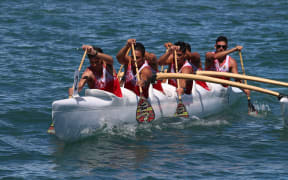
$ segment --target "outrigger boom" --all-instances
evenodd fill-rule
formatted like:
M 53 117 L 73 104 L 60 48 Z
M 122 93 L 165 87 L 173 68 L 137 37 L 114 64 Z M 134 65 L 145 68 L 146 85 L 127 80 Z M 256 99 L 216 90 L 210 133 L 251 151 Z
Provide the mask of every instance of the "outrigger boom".
M 238 82 L 235 82 L 227 80 L 205 76 L 199 75 L 190 74 L 176 73 L 158 73 L 156 74 L 156 78 L 157 80 L 168 79 L 186 79 L 203 81 L 215 83 L 219 84 L 223 84 L 231 86 L 240 88 L 247 89 L 263 93 L 272 95 L 278 97 L 279 101 L 282 97 L 287 97 L 287 95 L 281 94 L 278 92 L 262 88 L 250 85 L 246 85 Z M 243 78 L 248 76 L 240 75 L 236 78 L 242 77 Z M 221 74 L 216 72 L 216 73 L 219 77 L 220 75 Z M 229 73 L 229 75 L 232 75 L 231 78 L 233 76 L 232 73 Z M 209 73 L 209 75 L 213 75 L 213 73 Z M 228 77 L 228 75 L 226 74 L 227 76 L 225 77 Z
M 197 75 L 214 76 L 219 76 L 233 78 L 247 80 L 255 81 L 260 82 L 271 84 L 275 85 L 284 86 L 288 87 L 288 83 L 286 82 L 278 81 L 264 78 L 252 76 L 238 74 L 226 72 L 207 71 L 197 71 Z

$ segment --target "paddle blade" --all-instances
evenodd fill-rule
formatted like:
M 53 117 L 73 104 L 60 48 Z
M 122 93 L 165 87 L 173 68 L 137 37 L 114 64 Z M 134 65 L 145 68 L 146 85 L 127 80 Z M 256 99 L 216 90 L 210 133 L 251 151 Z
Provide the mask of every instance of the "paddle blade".
M 248 114 L 257 114 L 258 113 L 254 106 L 251 102 L 252 101 L 248 100 Z
M 49 128 L 48 127 L 47 133 L 50 134 L 54 135 L 55 133 L 54 123 L 52 123 Z
M 183 104 L 182 100 L 179 100 L 176 110 L 176 112 L 174 114 L 175 117 L 183 117 L 188 118 L 189 116 L 189 115 L 184 104 Z
M 138 123 L 149 122 L 153 121 L 155 118 L 155 114 L 153 109 L 151 105 L 147 100 L 147 99 L 142 96 L 141 95 L 137 106 L 136 117 L 136 119 Z
M 79 77 L 79 73 L 78 69 L 76 70 L 75 71 L 74 76 L 73 91 L 73 95 L 71 96 L 75 97 L 79 97 L 78 91 L 79 87 L 78 89 Z

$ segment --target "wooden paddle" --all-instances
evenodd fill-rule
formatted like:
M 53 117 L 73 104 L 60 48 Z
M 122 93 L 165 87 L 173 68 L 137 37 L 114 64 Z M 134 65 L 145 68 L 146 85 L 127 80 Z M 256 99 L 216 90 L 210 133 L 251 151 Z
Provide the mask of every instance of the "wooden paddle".
M 247 97 L 248 101 L 248 113 L 256 113 L 257 115 L 257 112 L 254 106 L 251 102 L 251 98 L 249 94 Z M 243 75 L 245 75 L 245 72 L 243 60 L 241 51 L 239 51 L 239 54 L 241 65 Z M 244 80 L 244 81 L 247 86 L 247 80 Z
M 166 79 L 176 79 L 174 78 L 183 79 L 187 79 L 194 80 L 205 81 L 220 84 L 224 84 L 240 88 L 247 89 L 263 93 L 272 95 L 278 97 L 279 100 L 284 97 L 287 97 L 287 95 L 279 93 L 280 92 L 273 91 L 266 89 L 250 85 L 248 85 L 241 83 L 233 81 L 225 80 L 222 79 L 205 76 L 199 75 L 190 74 L 176 73 L 158 73 L 156 74 L 156 78 L 157 80 Z
M 143 92 L 143 90 L 141 86 L 139 86 L 140 96 L 137 107 L 136 114 L 136 119 L 138 123 L 150 122 L 154 120 L 155 118 L 155 113 L 151 105 L 148 100 L 144 97 Z M 136 77 L 138 82 L 141 80 L 139 74 L 138 65 L 137 67 L 136 57 L 135 53 L 134 44 L 132 44 L 132 52 L 135 65 L 136 71 Z
M 73 97 L 76 97 L 78 95 L 79 97 L 78 93 L 78 89 L 79 75 L 81 69 L 85 59 L 87 53 L 87 49 L 86 49 L 83 55 L 79 66 L 77 70 L 75 71 L 74 76 L 74 82 L 72 87 L 73 89 Z M 47 131 L 48 134 L 55 134 L 54 122 L 53 120 L 50 126 Z M 71 96 L 68 97 L 71 98 Z
M 83 64 L 87 53 L 87 49 L 85 49 L 85 51 L 82 57 L 80 64 L 78 68 L 78 73 L 77 70 L 75 71 L 74 76 L 74 82 L 72 87 L 73 89 L 73 93 L 72 97 L 76 97 L 79 96 L 78 93 L 78 89 L 79 75 Z M 68 97 L 71 98 L 71 96 Z
M 124 66 L 125 65 L 121 65 L 117 74 L 117 77 L 119 81 L 120 81 L 123 75 L 122 73 L 122 69 Z
M 178 95 L 178 103 L 176 108 L 176 112 L 174 114 L 175 117 L 189 117 L 189 115 L 184 104 L 183 104 L 181 95 Z M 177 54 L 175 49 L 174 53 L 175 69 L 178 74 L 178 69 Z M 179 90 L 180 87 L 180 83 L 178 78 L 177 80 L 177 86 Z

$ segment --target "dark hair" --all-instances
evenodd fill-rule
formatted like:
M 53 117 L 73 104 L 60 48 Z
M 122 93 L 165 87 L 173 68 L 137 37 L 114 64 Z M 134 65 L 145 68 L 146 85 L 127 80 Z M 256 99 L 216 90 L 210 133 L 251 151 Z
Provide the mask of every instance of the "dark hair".
M 143 57 L 145 56 L 145 48 L 143 44 L 138 42 L 136 42 L 135 46 L 135 50 L 136 50 L 140 51 Z
M 219 36 L 216 40 L 216 45 L 217 43 L 217 42 L 224 41 L 227 45 L 228 43 L 228 39 L 224 36 Z
M 179 46 L 180 46 L 180 50 L 184 53 L 186 52 L 186 43 L 181 41 L 177 41 L 179 42 L 174 43 L 174 45 Z
M 96 46 L 92 46 L 94 50 L 96 50 L 98 52 L 103 53 L 103 50 L 100 48 Z M 88 54 L 88 58 L 94 57 L 93 56 L 93 55 Z
M 188 51 L 191 52 L 191 47 L 189 43 L 185 43 L 185 46 Z

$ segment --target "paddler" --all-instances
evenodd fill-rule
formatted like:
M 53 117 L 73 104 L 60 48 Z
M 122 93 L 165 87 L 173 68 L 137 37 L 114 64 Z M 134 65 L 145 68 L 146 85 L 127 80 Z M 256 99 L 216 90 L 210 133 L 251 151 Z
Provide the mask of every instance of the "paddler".
M 124 47 L 118 52 L 116 57 L 117 57 L 119 63 L 125 66 L 124 79 L 124 87 L 132 91 L 137 95 L 140 96 L 140 93 L 139 86 L 141 86 L 143 90 L 143 93 L 144 97 L 148 98 L 149 97 L 148 90 L 151 82 L 152 76 L 152 67 L 157 68 L 157 59 L 155 55 L 151 53 L 146 53 L 144 45 L 142 43 L 136 42 L 136 39 L 128 39 Z M 136 74 L 136 68 L 135 63 L 133 58 L 132 49 L 131 51 L 131 55 L 126 54 L 127 51 L 132 48 L 132 44 L 133 44 L 135 49 L 136 61 L 138 69 L 139 69 L 140 81 L 137 81 Z M 152 65 L 149 64 L 154 64 L 151 66 Z
M 173 45 L 169 46 L 168 50 L 166 51 L 164 55 L 161 56 L 158 60 L 159 65 L 169 65 L 168 73 L 169 72 L 175 73 L 176 72 L 175 63 L 175 56 L 174 51 L 176 51 L 178 70 L 178 72 L 181 73 L 192 74 L 193 70 L 192 66 L 185 57 L 186 57 L 186 43 L 178 41 Z M 193 81 L 191 80 L 179 79 L 180 87 L 176 89 L 178 95 L 189 94 L 191 94 L 192 86 Z M 168 83 L 176 87 L 177 87 L 177 84 L 176 79 L 169 79 Z
M 206 53 L 205 70 L 223 72 L 229 72 L 238 74 L 238 72 L 237 63 L 235 59 L 228 55 L 236 51 L 241 51 L 243 47 L 238 45 L 233 48 L 229 49 L 228 48 L 228 39 L 224 36 L 219 36 L 216 40 L 216 44 L 214 45 L 215 51 L 216 52 L 208 52 Z M 244 93 L 245 92 L 247 96 L 250 96 L 250 90 L 244 89 Z M 230 78 L 227 78 L 223 77 L 223 79 L 230 80 Z M 242 81 L 238 79 L 237 79 L 234 80 L 240 82 Z
M 101 48 L 89 45 L 83 45 L 82 48 L 85 51 L 87 48 L 88 59 L 89 57 L 90 66 L 86 68 L 84 72 L 83 73 L 78 85 L 79 89 L 79 93 L 83 88 L 86 83 L 87 83 L 89 88 L 92 89 L 99 89 L 107 91 L 112 93 L 119 97 L 122 97 L 122 93 L 120 87 L 120 85 L 115 72 L 113 68 L 113 58 L 109 55 L 105 54 Z M 73 93 L 73 88 L 69 88 L 69 95 L 70 97 Z

